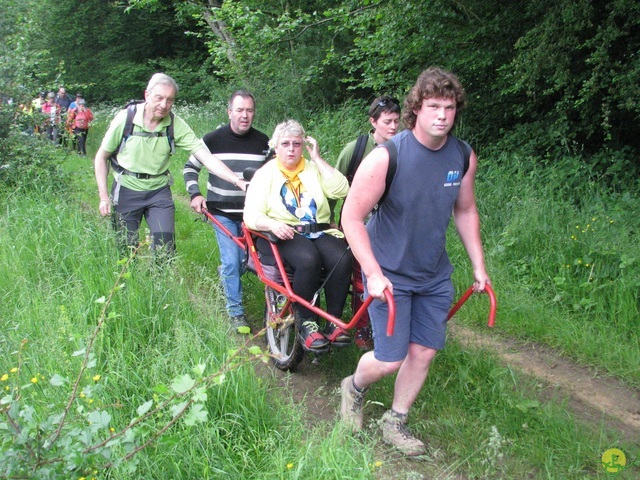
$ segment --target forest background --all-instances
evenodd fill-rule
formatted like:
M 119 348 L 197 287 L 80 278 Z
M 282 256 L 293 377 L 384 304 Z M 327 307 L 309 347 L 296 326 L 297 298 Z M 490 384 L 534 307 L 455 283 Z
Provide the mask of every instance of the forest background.
M 352 101 L 364 105 L 382 92 L 402 97 L 423 68 L 434 64 L 456 72 L 469 94 L 469 107 L 462 120 L 464 135 L 481 154 L 488 147 L 550 161 L 554 156 L 579 154 L 607 183 L 636 182 L 640 144 L 640 57 L 640 6 L 632 0 L 597 1 L 585 0 L 487 2 L 482 0 L 378 1 L 209 1 L 133 0 L 129 1 L 73 0 L 1 0 L 3 15 L 0 21 L 2 94 L 23 102 L 42 90 L 55 90 L 64 84 L 71 95 L 81 90 L 92 105 L 105 101 L 116 105 L 140 96 L 151 72 L 164 71 L 178 80 L 182 102 L 194 102 L 225 99 L 235 86 L 254 91 L 261 108 L 277 118 L 294 117 L 306 122 L 322 109 L 340 107 Z
M 413 421 L 418 433 L 429 437 L 435 453 L 426 466 L 409 467 L 376 445 L 375 435 L 348 439 L 331 424 L 309 430 L 304 409 L 272 394 L 270 381 L 235 363 L 227 381 L 215 374 L 238 348 L 216 322 L 221 304 L 212 272 L 211 232 L 194 224 L 177 178 L 180 262 L 162 278 L 140 266 L 116 276 L 108 225 L 96 221 L 94 181 L 87 161 L 22 134 L 15 124 L 15 108 L 43 91 L 82 92 L 98 118 L 89 136 L 92 153 L 115 110 L 131 99 L 140 99 L 151 73 L 162 71 L 176 78 L 181 88 L 176 110 L 202 135 L 224 121 L 227 96 L 236 88 L 248 88 L 257 96 L 257 127 L 268 133 L 284 118 L 298 118 L 318 139 L 327 159 L 335 158 L 343 145 L 367 128 L 365 112 L 372 99 L 385 92 L 402 99 L 420 71 L 432 64 L 456 71 L 466 89 L 470 103 L 460 117 L 455 133 L 473 144 L 480 161 L 477 187 L 488 266 L 500 301 L 497 334 L 553 348 L 555 352 L 626 384 L 636 395 L 640 380 L 640 264 L 639 231 L 640 69 L 640 5 L 632 1 L 421 1 L 285 2 L 0 0 L 0 167 L 0 299 L 1 386 L 16 389 L 0 400 L 0 409 L 25 427 L 19 435 L 0 421 L 3 475 L 63 478 L 89 476 L 109 464 L 108 478 L 152 477 L 160 471 L 173 478 L 591 478 L 606 475 L 599 461 L 602 451 L 623 445 L 633 455 L 638 446 L 598 417 L 595 429 L 583 426 L 538 386 L 483 353 L 469 352 L 452 338 L 417 405 Z M 344 352 L 321 365 L 327 387 L 351 372 L 358 352 Z M 193 429 L 175 427 L 128 463 L 120 460 L 167 425 L 182 407 Z M 460 242 L 448 246 L 456 267 L 456 288 L 465 290 L 471 277 Z M 170 395 L 192 390 L 189 378 L 211 389 L 194 393 L 186 407 Z M 367 408 L 375 410 L 388 400 L 392 382 L 383 382 Z M 252 315 L 262 314 L 260 285 L 248 285 Z M 86 358 L 79 390 L 69 394 L 78 358 Z M 456 321 L 477 326 L 487 313 L 481 307 Z M 91 351 L 87 342 L 96 324 L 104 326 Z M 171 163 L 177 177 L 185 159 L 181 153 Z M 67 423 L 60 422 L 59 412 L 68 412 Z

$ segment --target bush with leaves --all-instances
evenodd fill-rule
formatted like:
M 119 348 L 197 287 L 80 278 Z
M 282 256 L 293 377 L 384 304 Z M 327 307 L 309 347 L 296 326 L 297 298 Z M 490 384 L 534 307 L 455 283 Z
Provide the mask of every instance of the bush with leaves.
M 6 109 L 0 111 L 0 195 L 6 195 L 18 192 L 23 192 L 46 188 L 63 189 L 67 187 L 60 166 L 68 154 L 64 149 L 58 148 L 51 142 L 41 137 L 27 134 L 13 123 L 13 112 Z

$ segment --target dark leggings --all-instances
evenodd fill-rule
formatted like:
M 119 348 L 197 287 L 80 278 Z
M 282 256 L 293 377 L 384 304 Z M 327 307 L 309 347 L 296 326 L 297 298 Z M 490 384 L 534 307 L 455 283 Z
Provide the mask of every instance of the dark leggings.
M 77 149 L 78 153 L 82 155 L 86 155 L 86 142 L 88 131 L 88 129 L 75 128 L 73 129 L 74 137 L 74 145 Z
M 337 265 L 324 287 L 326 303 L 326 311 L 337 318 L 341 318 L 350 284 L 353 258 L 350 250 L 346 251 L 347 247 L 346 243 L 341 239 L 328 234 L 325 234 L 315 239 L 310 239 L 302 235 L 295 235 L 293 239 L 279 242 L 278 249 L 286 267 L 293 272 L 292 288 L 294 292 L 303 298 L 310 301 L 321 284 L 321 271 L 323 267 L 327 274 Z M 271 255 L 271 250 L 269 242 L 259 237 L 257 244 L 258 251 L 267 255 Z M 297 309 L 302 318 L 311 318 L 316 316 L 306 308 L 298 305 Z

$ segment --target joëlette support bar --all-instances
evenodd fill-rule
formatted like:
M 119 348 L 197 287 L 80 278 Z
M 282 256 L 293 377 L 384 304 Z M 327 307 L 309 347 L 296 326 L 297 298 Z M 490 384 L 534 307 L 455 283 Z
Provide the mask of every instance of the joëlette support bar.
M 497 303 L 495 294 L 491 286 L 487 284 L 484 291 L 479 293 L 487 293 L 489 297 L 490 301 L 490 309 L 487 326 L 489 327 L 493 327 L 495 323 L 495 318 L 497 307 Z M 467 290 L 454 306 L 451 309 L 448 315 L 447 320 L 451 319 L 468 298 L 474 293 L 472 285 Z
M 366 298 L 361 306 L 348 323 L 346 323 L 315 306 L 305 299 L 295 294 L 287 276 L 285 267 L 272 235 L 266 232 L 259 232 L 248 229 L 243 224 L 243 237 L 236 237 L 215 218 L 211 213 L 204 209 L 203 213 L 207 219 L 218 227 L 242 249 L 247 248 L 248 254 L 252 256 L 255 264 L 256 273 L 261 282 L 288 297 L 289 300 L 302 305 L 326 320 L 346 329 L 353 329 L 374 298 L 370 296 Z M 253 241 L 252 235 L 261 237 L 269 241 L 275 261 L 282 278 L 282 284 L 268 278 L 259 260 L 257 250 Z M 395 303 L 392 294 L 386 289 L 384 293 L 388 306 L 387 336 L 392 336 L 395 328 Z

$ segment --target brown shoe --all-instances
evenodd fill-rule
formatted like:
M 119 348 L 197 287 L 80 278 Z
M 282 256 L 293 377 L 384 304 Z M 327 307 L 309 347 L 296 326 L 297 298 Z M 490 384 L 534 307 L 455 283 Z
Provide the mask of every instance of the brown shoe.
M 382 430 L 383 439 L 385 442 L 394 446 L 403 453 L 408 456 L 416 456 L 426 454 L 426 445 L 412 434 L 406 425 L 406 415 L 401 415 L 389 409 L 383 416 L 379 422 Z
M 341 383 L 341 417 L 343 422 L 353 430 L 356 431 L 363 429 L 363 407 L 366 390 L 363 392 L 358 392 L 353 385 L 353 374 L 343 379 Z

